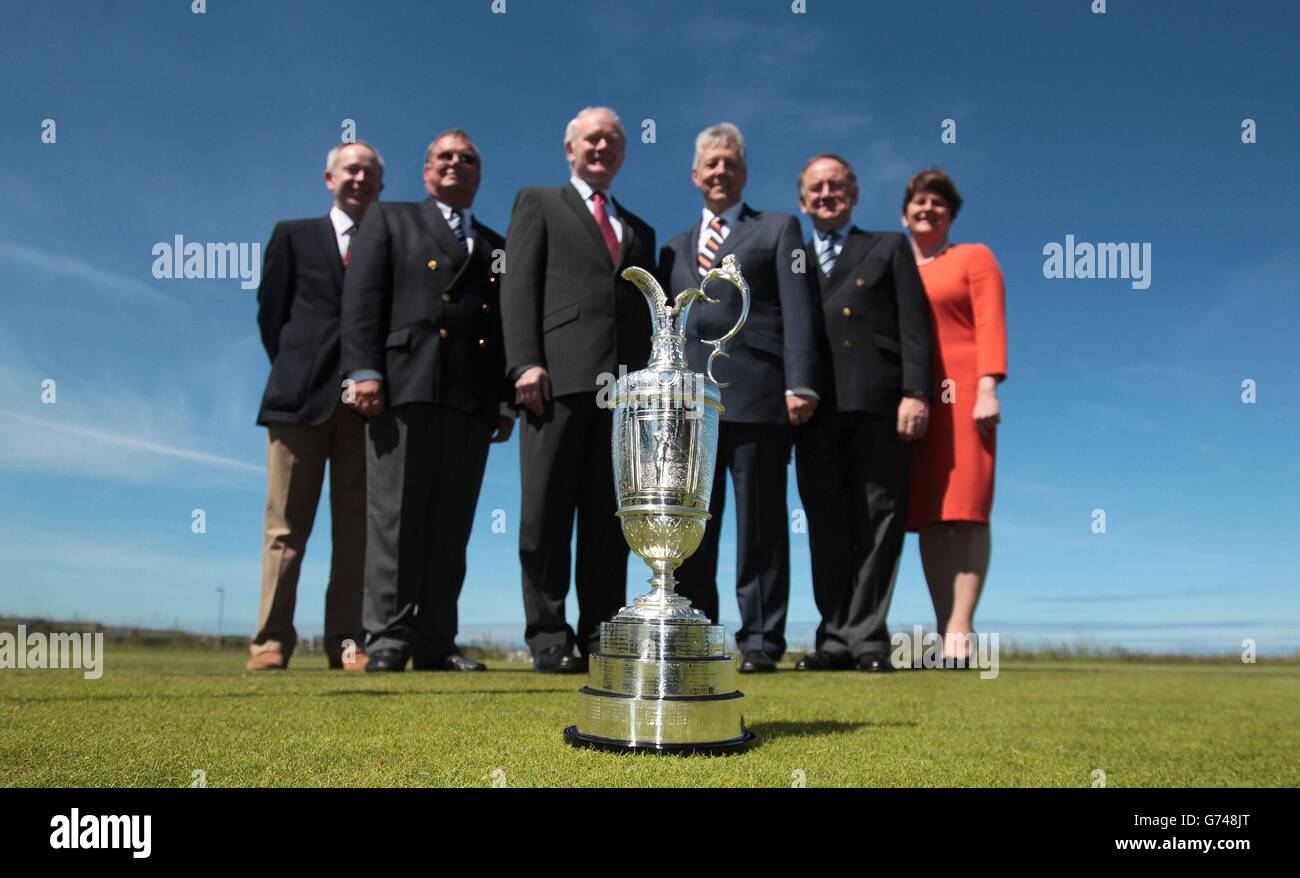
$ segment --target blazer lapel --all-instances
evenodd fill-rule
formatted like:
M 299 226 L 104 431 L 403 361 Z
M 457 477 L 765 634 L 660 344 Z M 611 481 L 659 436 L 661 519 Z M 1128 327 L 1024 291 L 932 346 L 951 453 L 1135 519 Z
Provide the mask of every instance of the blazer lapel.
M 320 236 L 319 240 L 325 264 L 329 266 L 331 276 L 337 283 L 341 290 L 343 283 L 344 267 L 338 247 L 337 236 L 330 216 L 326 215 L 319 224 Z
M 435 241 L 445 257 L 450 260 L 457 271 L 461 270 L 467 262 L 467 252 L 455 236 L 434 199 L 429 197 L 421 206 L 420 215 L 422 224 Z
M 621 270 L 626 264 L 633 245 L 635 241 L 635 233 L 632 225 L 628 220 L 621 204 L 616 199 L 612 199 L 619 214 L 623 232 L 620 247 L 619 265 L 614 268 Z
M 599 247 L 599 251 L 608 259 L 608 248 L 592 214 L 572 183 L 566 183 L 561 190 L 561 198 L 577 215 L 580 223 L 588 232 L 593 242 Z M 627 223 L 623 223 L 626 231 Z
M 826 290 L 833 294 L 856 267 L 869 250 L 873 236 L 851 225 L 840 254 L 837 258 L 826 286 Z
M 757 221 L 758 213 L 747 206 L 742 204 L 742 208 L 733 227 L 720 248 L 715 258 L 714 267 L 720 266 L 725 256 L 734 253 L 744 239 L 754 232 L 759 224 Z

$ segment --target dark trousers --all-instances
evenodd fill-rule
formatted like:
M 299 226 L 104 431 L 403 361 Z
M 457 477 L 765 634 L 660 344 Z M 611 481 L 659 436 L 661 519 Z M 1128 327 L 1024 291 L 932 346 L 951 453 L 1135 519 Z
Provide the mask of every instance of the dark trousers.
M 822 618 L 816 637 L 816 649 L 843 658 L 888 652 L 891 646 L 886 620 L 905 534 L 910 449 L 897 437 L 896 416 L 855 412 L 838 412 L 820 409 L 798 435 L 796 473 L 808 523 L 814 597 Z
M 719 621 L 717 574 L 720 534 L 726 501 L 727 473 L 731 473 L 736 495 L 736 591 L 741 621 L 735 640 L 741 653 L 759 651 L 779 660 L 787 648 L 784 636 L 789 590 L 789 541 L 786 498 L 786 474 L 790 453 L 791 428 L 785 426 L 721 422 L 719 426 L 718 455 L 710 504 L 711 517 L 699 549 L 677 569 L 678 591 L 715 622 Z
M 570 651 L 575 644 L 584 655 L 598 650 L 600 622 L 607 621 L 625 604 L 628 549 L 617 518 L 611 451 L 612 411 L 597 406 L 595 393 L 559 396 L 549 402 L 540 418 L 524 410 L 521 419 L 520 451 L 522 504 L 519 549 L 526 623 L 525 639 L 533 655 L 557 646 Z M 580 610 L 576 632 L 565 620 L 575 513 L 577 521 L 576 558 L 573 575 Z
M 367 475 L 368 485 L 364 620 L 369 637 L 368 650 L 395 648 L 419 659 L 434 660 L 454 649 L 457 630 L 457 602 L 466 573 L 466 550 L 483 475 L 492 429 L 485 421 L 457 410 L 426 403 L 411 403 L 387 409 L 367 422 Z

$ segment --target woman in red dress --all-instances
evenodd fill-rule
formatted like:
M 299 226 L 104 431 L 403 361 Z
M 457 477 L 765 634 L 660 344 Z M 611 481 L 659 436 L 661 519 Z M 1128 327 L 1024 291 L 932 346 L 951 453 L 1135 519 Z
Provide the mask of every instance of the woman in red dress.
M 973 616 L 987 573 L 991 548 L 989 521 L 994 487 L 996 427 L 1001 416 L 996 387 L 1006 376 L 1006 338 L 1003 276 L 992 253 L 984 244 L 950 244 L 949 230 L 963 203 L 952 181 L 944 172 L 934 168 L 914 176 L 906 188 L 902 221 L 911 234 L 913 250 L 930 305 L 934 329 L 932 410 L 928 432 L 913 448 L 908 529 L 918 531 L 922 563 L 944 644 L 945 665 L 967 666 Z

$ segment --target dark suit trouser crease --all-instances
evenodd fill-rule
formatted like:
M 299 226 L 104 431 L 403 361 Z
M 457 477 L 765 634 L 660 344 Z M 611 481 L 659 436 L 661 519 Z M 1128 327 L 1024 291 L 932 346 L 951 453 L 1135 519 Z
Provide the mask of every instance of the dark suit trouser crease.
M 677 590 L 715 623 L 720 622 L 717 572 L 721 526 L 726 503 L 727 471 L 731 473 L 736 495 L 736 593 L 742 623 L 736 633 L 737 648 L 742 652 L 762 652 L 776 660 L 784 654 L 786 646 L 784 635 L 789 591 L 789 540 L 786 497 L 786 471 L 789 460 L 791 433 L 787 426 L 722 422 L 719 426 L 718 455 L 710 505 L 711 517 L 699 549 L 674 573 L 679 582 Z
M 276 650 L 289 657 L 298 643 L 293 621 L 301 564 L 312 529 L 328 463 L 330 487 L 332 557 L 325 599 L 325 649 L 330 660 L 340 660 L 345 639 L 360 643 L 362 631 L 361 612 L 365 547 L 364 538 L 366 484 L 363 420 L 342 403 L 325 423 L 313 426 L 274 422 L 268 424 L 268 490 L 265 514 L 261 596 L 258 629 L 250 644 L 252 654 Z
M 519 551 L 526 622 L 525 640 L 534 655 L 554 646 L 570 651 L 575 644 L 583 655 L 598 651 L 600 622 L 607 621 L 625 604 L 628 549 L 617 518 L 611 459 L 612 412 L 598 407 L 594 393 L 554 397 L 540 418 L 525 411 L 521 418 L 520 450 L 522 491 Z M 568 590 L 575 513 L 577 530 L 574 582 L 580 611 L 576 631 L 565 621 L 565 600 Z
M 368 513 L 364 619 L 369 638 L 367 650 L 398 649 L 409 655 L 433 660 L 453 650 L 457 631 L 457 603 L 466 573 L 466 550 L 487 458 L 491 428 L 485 421 L 457 410 L 426 403 L 409 403 L 390 408 L 367 422 Z
M 818 412 L 800 433 L 797 444 L 796 475 L 808 522 L 814 597 L 822 618 L 816 637 L 816 649 L 843 658 L 888 652 L 891 646 L 886 621 L 905 535 L 909 449 L 897 436 L 896 417 L 859 412 Z

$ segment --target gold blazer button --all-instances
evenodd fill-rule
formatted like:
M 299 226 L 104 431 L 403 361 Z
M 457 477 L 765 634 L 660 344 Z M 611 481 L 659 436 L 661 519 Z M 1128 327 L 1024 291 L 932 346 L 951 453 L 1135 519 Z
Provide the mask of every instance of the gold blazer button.
M 855 282 L 856 287 L 861 287 L 865 286 L 865 280 L 862 278 L 858 278 Z
M 445 292 L 441 294 L 442 301 L 447 302 L 451 302 L 451 295 Z
M 841 343 L 845 349 L 850 349 L 854 346 L 852 340 L 846 339 Z
M 446 328 L 439 328 L 439 334 L 441 338 L 447 338 L 449 334 Z
M 485 302 L 481 305 L 483 312 L 490 312 L 491 308 L 490 304 Z
M 852 310 L 848 307 L 843 307 L 842 312 L 843 316 L 848 317 L 852 317 Z
M 432 259 L 427 262 L 427 266 L 429 270 L 436 270 L 438 266 L 437 260 Z
M 484 347 L 486 344 L 486 340 L 482 338 L 478 339 L 478 343 L 480 347 Z

